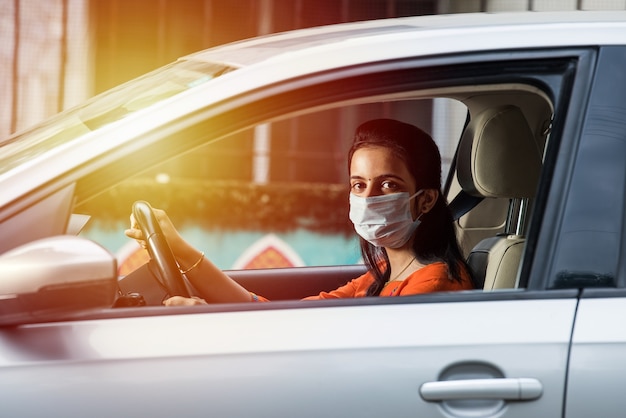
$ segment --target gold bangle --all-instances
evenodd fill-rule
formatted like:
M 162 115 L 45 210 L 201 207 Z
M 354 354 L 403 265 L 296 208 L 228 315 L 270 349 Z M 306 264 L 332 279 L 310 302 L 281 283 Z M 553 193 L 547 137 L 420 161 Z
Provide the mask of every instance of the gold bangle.
M 185 270 L 182 270 L 179 265 L 179 270 L 181 274 L 185 274 L 189 272 L 195 268 L 200 264 L 204 257 L 204 252 L 201 252 L 201 256 L 200 257 L 192 266 Z

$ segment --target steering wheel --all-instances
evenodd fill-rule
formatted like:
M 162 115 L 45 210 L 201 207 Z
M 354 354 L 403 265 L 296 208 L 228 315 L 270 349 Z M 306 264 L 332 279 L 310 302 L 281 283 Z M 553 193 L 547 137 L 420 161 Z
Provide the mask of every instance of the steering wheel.
M 147 249 L 151 258 L 156 266 L 158 274 L 161 276 L 161 282 L 166 288 L 170 296 L 176 296 L 191 297 L 182 274 L 180 271 L 172 251 L 166 239 L 163 234 L 159 224 L 150 205 L 144 201 L 136 201 L 132 208 L 133 214 L 145 238 Z

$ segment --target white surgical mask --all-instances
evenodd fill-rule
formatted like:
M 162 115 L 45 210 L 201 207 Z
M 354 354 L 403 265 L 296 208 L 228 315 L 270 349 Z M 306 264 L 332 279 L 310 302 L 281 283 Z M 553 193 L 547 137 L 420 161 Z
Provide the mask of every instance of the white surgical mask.
M 424 191 L 420 190 L 411 196 L 406 192 L 397 193 L 368 197 L 362 197 L 350 193 L 350 208 L 349 217 L 359 235 L 374 246 L 392 248 L 399 248 L 407 242 L 421 222 L 419 218 L 414 221 L 410 209 L 410 201 Z

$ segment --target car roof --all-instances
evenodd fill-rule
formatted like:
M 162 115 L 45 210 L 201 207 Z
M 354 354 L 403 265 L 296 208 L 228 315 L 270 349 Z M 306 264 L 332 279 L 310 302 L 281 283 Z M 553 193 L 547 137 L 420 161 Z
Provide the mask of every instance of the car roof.
M 379 42 L 387 43 L 394 38 L 401 44 L 403 39 L 423 39 L 425 42 L 415 42 L 411 55 L 479 50 L 495 50 L 514 47 L 535 48 L 568 45 L 575 46 L 626 44 L 626 11 L 570 11 L 565 12 L 462 13 L 449 15 L 435 15 L 365 21 L 303 29 L 263 36 L 216 47 L 181 58 L 212 62 L 220 62 L 231 66 L 242 67 L 257 64 L 264 61 L 279 61 L 292 59 L 292 55 L 299 55 L 306 49 L 309 54 L 316 49 L 325 54 L 330 54 L 334 51 L 344 51 L 348 43 L 351 49 L 350 59 L 355 62 L 364 60 L 371 61 L 373 54 L 384 52 L 376 50 L 375 45 Z

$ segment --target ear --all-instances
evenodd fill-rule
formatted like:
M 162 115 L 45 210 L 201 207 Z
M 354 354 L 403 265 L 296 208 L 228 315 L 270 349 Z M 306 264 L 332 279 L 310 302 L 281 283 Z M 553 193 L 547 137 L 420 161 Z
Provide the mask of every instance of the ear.
M 425 189 L 423 193 L 419 196 L 418 213 L 428 213 L 434 206 L 439 196 L 439 191 L 436 189 Z

